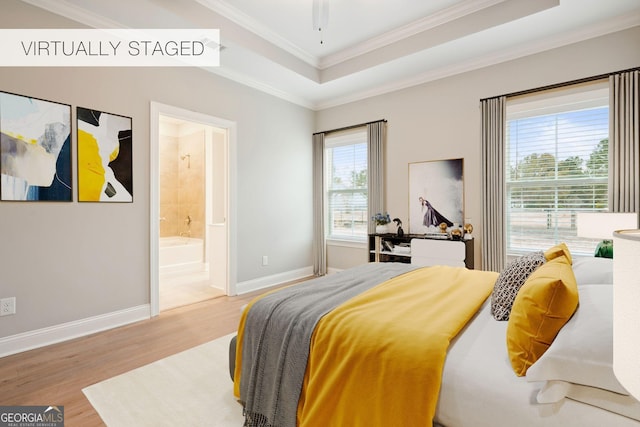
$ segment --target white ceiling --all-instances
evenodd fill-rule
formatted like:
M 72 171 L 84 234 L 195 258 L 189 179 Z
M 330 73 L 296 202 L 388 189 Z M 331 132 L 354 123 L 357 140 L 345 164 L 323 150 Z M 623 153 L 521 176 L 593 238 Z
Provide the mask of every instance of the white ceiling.
M 640 0 L 328 0 L 328 25 L 321 32 L 313 30 L 313 0 L 24 0 L 23 1 L 96 28 L 219 28 L 224 49 L 221 53 L 221 66 L 210 71 L 309 108 L 320 109 L 384 93 L 613 32 L 640 25 Z

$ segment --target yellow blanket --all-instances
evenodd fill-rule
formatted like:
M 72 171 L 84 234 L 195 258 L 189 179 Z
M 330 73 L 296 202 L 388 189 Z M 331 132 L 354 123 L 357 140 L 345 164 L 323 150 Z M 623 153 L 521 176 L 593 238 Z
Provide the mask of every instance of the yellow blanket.
M 314 331 L 302 394 L 298 406 L 298 425 L 302 427 L 347 426 L 351 427 L 431 426 L 438 398 L 443 367 L 449 343 L 472 317 L 490 293 L 498 273 L 439 266 L 415 270 L 388 281 L 346 302 L 322 318 Z

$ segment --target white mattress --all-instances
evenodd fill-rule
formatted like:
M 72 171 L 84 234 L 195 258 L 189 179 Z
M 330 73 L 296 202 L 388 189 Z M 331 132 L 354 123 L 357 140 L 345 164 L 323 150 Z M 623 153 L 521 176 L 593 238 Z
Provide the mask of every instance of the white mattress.
M 446 427 L 584 427 L 593 426 L 640 427 L 640 422 L 596 407 L 568 399 L 552 404 L 538 404 L 535 397 L 543 384 L 527 382 L 525 377 L 517 377 L 512 370 L 507 354 L 506 339 L 507 321 L 495 321 L 490 313 L 489 298 L 482 309 L 450 346 L 443 373 L 443 379 L 435 421 Z

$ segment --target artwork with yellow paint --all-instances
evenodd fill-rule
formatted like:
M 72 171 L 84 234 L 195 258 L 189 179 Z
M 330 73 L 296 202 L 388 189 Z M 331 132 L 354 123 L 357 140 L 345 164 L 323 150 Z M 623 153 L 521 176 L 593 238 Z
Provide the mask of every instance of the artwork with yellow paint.
M 132 173 L 132 118 L 85 108 L 77 106 L 78 140 L 78 201 L 83 202 L 133 202 Z
M 0 91 L 0 200 L 23 201 L 72 201 L 71 143 L 70 139 L 71 117 L 71 105 L 69 105 Z

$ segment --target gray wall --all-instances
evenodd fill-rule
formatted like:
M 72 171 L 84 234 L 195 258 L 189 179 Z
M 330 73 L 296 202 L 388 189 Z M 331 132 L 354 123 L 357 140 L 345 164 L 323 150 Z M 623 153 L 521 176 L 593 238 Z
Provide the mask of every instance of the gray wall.
M 0 202 L 0 297 L 17 296 L 17 314 L 0 318 L 0 338 L 142 305 L 149 304 L 149 284 L 150 147 L 149 116 L 150 100 L 237 122 L 237 280 L 241 282 L 310 267 L 312 263 L 311 254 L 312 216 L 311 137 L 314 127 L 314 112 L 198 69 L 178 68 L 0 68 L 0 90 L 66 103 L 72 105 L 72 128 L 74 203 Z M 75 112 L 76 105 L 133 117 L 134 202 L 127 204 L 77 203 L 76 135 Z M 3 28 L 73 27 L 78 25 L 15 0 L 3 0 L 0 24 Z M 261 255 L 269 255 L 269 266 L 261 266 Z
M 312 205 L 311 190 L 311 133 L 382 118 L 388 119 L 387 165 L 386 170 L 387 210 L 407 223 L 408 162 L 465 157 L 465 214 L 480 232 L 480 155 L 478 99 L 640 65 L 640 27 L 596 39 L 316 113 L 197 69 L 88 68 L 0 68 L 0 90 L 72 104 L 82 106 L 133 117 L 134 204 L 0 202 L 0 297 L 17 296 L 17 315 L 0 318 L 0 338 L 149 304 L 149 148 L 149 102 L 156 101 L 237 122 L 237 279 L 242 283 L 311 266 Z M 3 0 L 0 24 L 4 28 L 73 27 L 78 25 L 16 0 Z M 366 250 L 343 247 L 328 253 L 329 267 L 342 269 L 366 261 Z M 77 160 L 75 126 L 73 122 L 73 163 Z M 269 255 L 269 266 L 261 267 L 261 255 Z M 74 163 L 74 200 L 76 196 L 76 170 Z M 476 241 L 476 265 L 479 265 L 479 247 Z
M 318 112 L 316 132 L 383 118 L 388 120 L 385 181 L 386 191 L 386 206 L 391 216 L 401 218 L 404 224 L 408 224 L 408 163 L 453 158 L 464 158 L 465 198 L 465 216 L 474 225 L 476 237 L 481 233 L 481 168 L 479 99 L 486 98 L 631 68 L 640 65 L 640 26 L 631 29 L 560 48 L 379 96 Z M 367 256 L 366 250 L 340 247 L 328 247 L 329 268 L 343 269 L 361 263 Z M 479 239 L 475 239 L 475 265 L 480 267 L 480 250 Z

